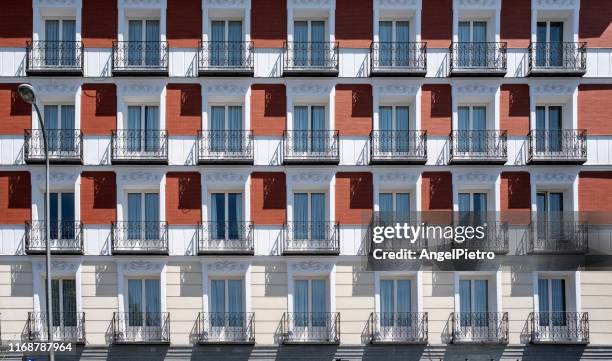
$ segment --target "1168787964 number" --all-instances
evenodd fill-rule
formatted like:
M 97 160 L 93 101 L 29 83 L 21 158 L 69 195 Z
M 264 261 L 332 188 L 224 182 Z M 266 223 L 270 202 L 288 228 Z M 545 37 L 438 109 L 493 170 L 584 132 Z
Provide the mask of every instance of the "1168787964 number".
M 6 351 L 10 352 L 33 353 L 46 353 L 52 350 L 55 352 L 61 352 L 59 353 L 69 352 L 73 351 L 73 344 L 69 342 L 9 342 L 8 346 Z

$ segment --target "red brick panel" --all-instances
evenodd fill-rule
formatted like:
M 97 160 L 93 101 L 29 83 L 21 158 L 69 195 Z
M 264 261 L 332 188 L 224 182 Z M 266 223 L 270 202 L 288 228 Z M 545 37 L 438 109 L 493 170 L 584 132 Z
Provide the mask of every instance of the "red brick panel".
M 528 224 L 530 221 L 531 199 L 531 191 L 530 176 L 529 172 L 502 172 L 501 177 L 500 198 L 501 220 L 514 224 Z
M 199 172 L 170 172 L 166 174 L 166 219 L 169 225 L 194 225 L 201 221 L 201 177 Z
M 251 0 L 251 38 L 254 42 L 254 47 L 265 48 L 281 48 L 286 40 L 287 36 L 287 7 L 286 0 Z
M 282 136 L 284 130 L 286 125 L 286 90 L 284 84 L 253 84 L 251 88 L 251 127 L 254 135 L 265 136 Z
M 372 173 L 366 172 L 343 172 L 336 174 L 335 197 L 335 209 L 336 221 L 341 224 L 367 224 L 371 221 L 373 206 L 373 180 Z
M 442 136 L 447 136 L 451 133 L 452 123 L 451 85 L 445 84 L 426 84 L 422 86 L 421 101 L 421 128 L 427 131 L 427 135 Z
M 609 48 L 612 47 L 612 5 L 609 0 L 582 0 L 580 5 L 579 28 L 579 40 L 588 42 L 587 47 Z
M 339 42 L 339 46 L 345 48 L 369 48 L 373 39 L 373 0 L 336 0 L 335 37 Z
M 22 100 L 17 93 L 17 88 L 18 84 L 0 84 L 0 134 L 15 135 L 23 135 L 25 129 L 31 128 L 32 118 L 32 106 Z
M 110 136 L 111 130 L 116 128 L 117 118 L 117 109 L 116 88 L 115 84 L 82 84 L 81 107 L 81 129 L 84 135 L 105 135 Z
M 81 173 L 81 220 L 83 224 L 109 224 L 116 221 L 116 207 L 117 203 L 116 194 L 116 176 L 114 172 L 110 171 L 86 171 Z
M 579 210 L 583 213 L 582 217 L 588 219 L 589 223 L 612 224 L 612 172 L 608 171 L 584 171 L 579 173 L 579 184 L 578 188 L 579 204 Z
M 449 172 L 422 172 L 421 197 L 421 202 L 422 216 L 423 221 L 433 224 L 443 225 L 448 224 L 452 221 L 453 200 L 452 179 L 452 174 Z
M 427 42 L 427 46 L 430 48 L 447 48 L 450 46 L 452 37 L 452 20 L 453 0 L 427 0 L 422 2 L 421 31 L 422 40 Z
M 33 16 L 32 1 L 20 0 L 5 0 L 0 3 L 0 46 L 5 47 L 25 47 L 27 41 L 32 40 Z
M 578 128 L 587 130 L 587 135 L 608 135 L 612 134 L 612 127 L 609 122 L 612 120 L 612 109 L 609 107 L 612 100 L 612 85 L 608 84 L 583 84 L 579 86 L 578 97 Z
M 197 47 L 198 43 L 202 38 L 202 0 L 172 0 L 167 2 L 167 33 L 168 45 L 171 47 Z
M 530 128 L 530 105 L 529 84 L 505 84 L 501 86 L 500 115 L 500 130 L 507 130 L 509 135 L 526 136 Z
M 195 136 L 201 128 L 202 101 L 201 94 L 201 88 L 200 84 L 168 84 L 166 94 L 166 126 L 169 135 L 175 135 L 179 136 L 184 135 Z
M 373 106 L 372 91 L 371 85 L 367 84 L 336 84 L 335 103 L 335 126 L 341 135 L 356 136 L 368 136 L 372 129 L 372 110 Z
M 514 0 L 510 1 L 502 1 L 501 8 L 501 13 L 500 34 L 501 40 L 507 42 L 508 47 L 513 48 L 524 48 L 528 47 L 530 42 L 531 12 L 531 0 Z
M 251 174 L 251 218 L 254 225 L 282 225 L 286 223 L 286 178 L 285 173 L 279 172 L 255 172 Z
M 83 0 L 82 7 L 82 40 L 85 47 L 104 48 L 108 48 L 112 47 L 112 42 L 116 40 L 117 36 L 118 22 L 118 7 L 117 0 Z
M 9 172 L 0 172 L 0 215 L 0 224 L 24 224 L 31 219 L 31 180 L 30 173 L 26 171 L 11 171 Z

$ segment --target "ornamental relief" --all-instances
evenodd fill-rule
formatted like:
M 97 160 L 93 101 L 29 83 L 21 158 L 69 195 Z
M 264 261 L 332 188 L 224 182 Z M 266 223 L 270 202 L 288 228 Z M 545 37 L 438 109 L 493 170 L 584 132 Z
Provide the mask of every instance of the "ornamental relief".
M 378 179 L 380 182 L 397 183 L 417 183 L 419 176 L 419 174 L 404 172 L 386 172 L 378 175 Z
M 494 96 L 497 91 L 498 86 L 492 86 L 481 84 L 465 84 L 457 87 L 456 88 L 457 95 L 485 95 Z
M 42 95 L 67 96 L 75 96 L 75 95 L 79 88 L 79 84 L 68 82 L 62 82 L 48 81 L 50 82 L 38 83 L 33 84 L 38 94 Z
M 420 87 L 418 86 L 413 86 L 398 84 L 388 84 L 386 85 L 380 86 L 377 88 L 380 95 L 416 95 Z
M 303 83 L 295 85 L 290 88 L 292 93 L 296 94 L 317 95 L 329 95 L 332 90 L 332 85 L 322 85 L 315 83 Z
M 245 272 L 248 268 L 248 264 L 234 261 L 220 261 L 216 262 L 207 264 L 207 271 L 212 272 L 216 271 L 219 272 L 227 272 L 238 271 Z
M 575 84 L 548 83 L 546 84 L 540 84 L 533 86 L 533 91 L 534 95 L 551 96 L 568 95 L 572 95 L 578 86 Z
M 291 264 L 291 271 L 306 271 L 304 272 L 313 271 L 331 271 L 333 266 L 329 263 L 324 263 L 316 261 L 305 261 L 301 262 Z
M 244 85 L 240 85 L 223 83 L 218 83 L 214 84 L 210 84 L 206 86 L 206 94 L 233 96 L 239 95 L 242 96 L 247 93 L 248 87 Z
M 539 0 L 534 4 L 539 8 L 549 8 L 553 9 L 566 8 L 575 8 L 577 5 L 577 1 L 579 0 Z
M 535 174 L 535 178 L 536 182 L 541 183 L 571 183 L 577 178 L 577 174 L 564 173 L 560 172 L 547 172 Z
M 123 5 L 126 6 L 161 6 L 161 0 L 123 0 Z
M 209 7 L 240 7 L 245 5 L 245 1 L 243 0 L 206 0 L 206 5 Z
M 477 9 L 486 8 L 493 8 L 500 7 L 499 1 L 497 0 L 459 0 L 458 2 L 458 6 L 464 8 L 473 8 Z
M 72 6 L 76 5 L 77 0 L 37 0 L 35 4 L 35 5 L 44 6 Z
M 120 175 L 119 179 L 124 182 L 131 183 L 157 183 L 161 182 L 162 177 L 162 173 L 155 173 L 139 171 L 135 171 L 131 172 L 127 172 Z
M 123 270 L 129 272 L 155 271 L 160 271 L 164 268 L 162 263 L 147 261 L 130 261 L 122 265 Z
M 418 6 L 418 0 L 378 0 L 378 2 L 377 3 L 379 7 L 411 7 L 413 8 Z
M 331 1 L 329 0 L 292 0 L 292 2 L 293 6 L 298 7 L 327 7 L 331 5 Z
M 458 182 L 479 183 L 486 183 L 490 184 L 496 182 L 498 175 L 496 174 L 481 173 L 473 172 L 469 172 L 467 173 L 459 173 L 455 174 L 454 180 Z
M 122 89 L 123 93 L 129 95 L 135 95 L 139 96 L 146 95 L 160 95 L 163 90 L 163 85 L 158 85 L 146 83 L 131 83 L 123 86 Z
M 206 173 L 205 177 L 207 183 L 243 183 L 247 181 L 248 174 L 244 173 L 228 172 L 214 172 L 212 173 Z
M 293 183 L 321 183 L 326 184 L 330 182 L 332 178 L 332 174 L 324 173 L 316 173 L 313 172 L 309 173 L 297 173 L 291 175 L 291 179 Z

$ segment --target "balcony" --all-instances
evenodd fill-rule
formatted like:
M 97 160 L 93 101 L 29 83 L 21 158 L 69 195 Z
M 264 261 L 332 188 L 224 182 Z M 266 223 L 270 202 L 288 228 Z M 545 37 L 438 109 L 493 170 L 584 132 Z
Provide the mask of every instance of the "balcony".
M 168 164 L 168 147 L 167 132 L 164 130 L 113 130 L 111 139 L 112 157 L 112 164 Z
M 283 254 L 286 255 L 339 255 L 339 233 L 338 224 L 334 222 L 298 221 L 296 222 L 290 222 L 285 225 L 284 232 Z
M 166 222 L 150 221 L 133 222 L 131 221 L 125 221 L 121 222 L 113 222 L 112 227 L 112 254 L 149 254 L 168 255 L 168 235 Z
M 504 42 L 459 42 L 451 44 L 449 49 L 450 55 L 450 76 L 480 76 L 484 77 L 491 76 L 497 76 L 501 77 L 505 75 L 507 71 L 507 44 Z
M 198 141 L 198 164 L 253 164 L 254 160 L 253 141 L 253 136 L 251 131 L 235 130 L 216 130 L 212 131 L 200 131 Z
M 369 325 L 371 332 L 371 342 L 374 344 L 428 344 L 428 313 L 401 312 L 381 313 L 376 312 L 371 314 L 369 321 Z
M 283 61 L 284 66 L 283 71 L 283 76 L 338 76 L 339 70 L 338 42 L 285 42 L 284 46 Z
M 589 344 L 589 320 L 588 313 L 584 312 L 552 312 L 542 313 L 534 312 L 529 315 L 528 323 L 531 328 L 531 343 L 538 344 Z
M 200 42 L 198 58 L 198 68 L 199 76 L 252 76 L 254 73 L 254 65 L 253 42 L 249 41 L 241 42 L 219 41 Z
M 255 344 L 254 313 L 242 313 L 238 312 L 226 313 L 204 313 L 200 312 L 196 321 L 196 331 L 198 343 L 203 344 Z
M 509 232 L 508 223 L 504 222 L 487 220 L 483 221 L 473 218 L 469 221 L 464 217 L 477 217 L 476 213 L 462 216 L 463 221 L 459 221 L 456 225 L 460 226 L 462 225 L 476 227 L 480 226 L 484 227 L 484 236 L 482 239 L 472 238 L 460 243 L 455 240 L 450 241 L 451 248 L 460 249 L 466 249 L 473 251 L 492 252 L 499 255 L 507 254 L 509 251 Z M 472 212 L 459 212 L 462 213 L 474 213 Z
M 283 314 L 281 321 L 281 332 L 284 344 L 339 344 L 340 340 L 340 313 L 287 313 Z
M 375 130 L 370 133 L 370 164 L 425 164 L 427 160 L 427 138 L 426 131 L 401 131 Z
M 507 132 L 495 130 L 453 130 L 450 135 L 450 157 L 449 162 L 452 164 L 504 164 L 507 160 Z
M 164 41 L 113 41 L 112 58 L 112 71 L 115 76 L 168 76 L 168 44 Z
M 495 312 L 454 312 L 452 316 L 453 331 L 452 332 L 452 343 L 479 343 L 504 344 L 508 344 L 508 312 L 499 313 Z
M 83 46 L 81 42 L 63 41 L 28 41 L 26 44 L 26 73 L 30 76 L 83 76 Z
M 65 255 L 76 255 L 83 254 L 83 237 L 82 224 L 77 221 L 58 221 L 50 223 L 50 249 L 52 254 Z M 27 254 L 46 254 L 46 221 L 33 221 L 26 224 L 25 243 L 25 250 Z
M 198 254 L 203 255 L 254 255 L 253 226 L 251 222 L 226 222 L 206 222 L 200 223 L 198 231 Z
M 530 240 L 528 250 L 528 254 L 584 254 L 588 252 L 588 227 L 586 223 L 572 220 L 563 220 L 560 216 L 557 220 L 541 220 L 531 223 L 530 228 Z
M 529 47 L 529 76 L 583 76 L 586 72 L 586 42 L 532 42 Z
M 170 344 L 170 320 L 169 313 L 165 312 L 115 312 L 112 321 L 112 330 L 113 342 L 116 344 Z
M 372 76 L 391 76 L 395 77 L 404 76 L 425 76 L 427 69 L 427 47 L 425 42 L 373 42 L 370 49 L 370 72 Z
M 57 342 L 68 342 L 81 344 L 85 344 L 85 313 L 81 312 L 54 312 L 52 314 L 52 332 L 53 340 Z M 28 312 L 27 330 L 28 340 L 32 342 L 46 342 L 48 338 L 47 314 L 39 312 Z
M 46 129 L 50 163 L 57 164 L 82 164 L 83 157 L 82 140 L 82 134 L 80 130 L 68 129 Z M 30 164 L 37 163 L 45 163 L 45 152 L 43 131 L 39 129 L 29 129 L 25 131 L 24 156 L 25 162 Z
M 284 164 L 298 164 L 302 165 L 307 164 L 318 164 L 337 165 L 339 162 L 339 140 L 338 131 L 332 130 L 294 130 L 290 131 L 286 130 L 283 137 L 284 149 L 283 160 Z
M 586 130 L 582 129 L 565 129 L 561 130 L 531 130 L 528 135 L 529 148 L 528 161 L 531 164 L 582 164 L 586 162 L 587 158 L 587 149 Z

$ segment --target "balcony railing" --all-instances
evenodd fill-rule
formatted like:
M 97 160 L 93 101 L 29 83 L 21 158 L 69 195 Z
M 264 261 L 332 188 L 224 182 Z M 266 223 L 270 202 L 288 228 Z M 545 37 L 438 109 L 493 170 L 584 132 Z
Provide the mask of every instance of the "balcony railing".
M 82 134 L 80 130 L 70 129 L 45 129 L 49 151 L 49 160 L 53 163 L 82 163 L 83 154 L 82 143 Z M 39 129 L 29 129 L 25 131 L 24 158 L 27 163 L 41 163 L 45 161 L 45 151 L 43 135 L 43 131 Z
M 249 41 L 240 42 L 232 41 L 207 41 L 200 43 L 198 65 L 199 63 L 199 75 L 222 75 L 229 76 L 234 75 L 239 76 L 252 75 L 254 70 L 254 65 L 253 42 Z
M 371 331 L 371 343 L 404 343 L 427 344 L 428 340 L 428 313 L 404 312 L 398 312 L 380 313 L 376 312 L 371 314 L 369 327 Z
M 113 74 L 118 75 L 168 75 L 168 44 L 164 41 L 115 41 L 113 44 L 112 54 L 113 60 Z
M 254 160 L 253 141 L 253 136 L 251 131 L 243 130 L 214 130 L 212 131 L 200 131 L 198 143 L 198 160 L 200 164 L 252 164 Z
M 371 63 L 371 74 L 381 76 L 424 76 L 427 71 L 427 47 L 425 42 L 373 42 L 370 49 Z
M 584 312 L 547 312 L 543 313 L 535 312 L 529 315 L 528 323 L 531 328 L 531 343 L 538 343 L 577 344 L 589 344 L 589 320 L 588 313 Z
M 83 237 L 82 224 L 77 221 L 56 221 L 50 223 L 50 249 L 53 254 L 83 254 Z M 46 221 L 33 221 L 26 224 L 26 236 L 25 249 L 27 254 L 42 254 L 46 252 Z
M 557 164 L 561 163 L 568 164 L 581 164 L 587 161 L 587 149 L 586 130 L 582 129 L 565 129 L 561 130 L 531 130 L 528 135 L 529 147 L 528 161 L 533 164 L 539 163 L 542 164 Z
M 507 70 L 507 44 L 504 42 L 454 42 L 450 47 L 450 74 L 456 76 L 475 75 L 482 76 L 503 76 Z
M 586 72 L 586 42 L 532 42 L 529 47 L 529 74 L 532 76 L 557 76 L 561 75 L 578 76 L 583 76 Z
M 336 344 L 340 342 L 340 313 L 315 313 L 309 312 L 307 313 L 284 313 L 281 322 L 283 342 L 286 344 L 299 343 L 329 343 Z
M 111 139 L 112 155 L 112 163 L 164 164 L 168 162 L 168 147 L 167 132 L 164 130 L 113 130 Z
M 283 254 L 339 254 L 339 233 L 338 224 L 334 222 L 302 221 L 289 222 L 285 225 L 284 234 Z
M 54 312 L 52 314 L 52 333 L 54 341 L 78 343 L 85 343 L 85 313 L 81 312 Z M 48 333 L 47 314 L 39 312 L 29 312 L 27 324 L 28 340 L 35 342 L 46 342 L 48 339 Z
M 499 343 L 504 344 L 508 343 L 508 312 L 499 313 L 495 312 L 456 312 L 452 314 L 453 331 L 452 334 L 452 343 Z
M 254 250 L 253 233 L 253 226 L 251 222 L 234 222 L 230 221 L 218 222 L 200 222 L 198 233 L 198 254 L 253 254 Z
M 532 254 L 583 254 L 588 252 L 588 228 L 587 224 L 579 221 L 569 220 L 564 220 L 559 216 L 552 220 L 544 219 L 531 223 L 530 230 L 530 242 L 528 252 Z
M 166 222 L 150 221 L 123 221 L 121 222 L 113 222 L 112 227 L 112 250 L 113 254 L 168 254 L 168 235 Z
M 287 164 L 339 164 L 339 140 L 338 131 L 332 130 L 297 130 L 287 131 L 284 131 L 284 148 L 283 161 Z
M 462 163 L 465 164 L 473 164 L 478 163 L 489 164 L 493 163 L 498 164 L 504 164 L 507 160 L 507 132 L 495 130 L 453 130 L 450 135 L 450 162 L 456 164 Z
M 29 75 L 82 75 L 83 71 L 83 44 L 79 41 L 28 41 L 26 44 L 27 61 L 26 70 Z
M 427 159 L 427 138 L 426 131 L 398 131 L 376 130 L 371 132 L 370 138 L 371 144 L 370 153 L 371 151 L 371 163 L 376 164 L 424 164 Z
M 112 323 L 113 339 L 114 343 L 142 343 L 165 344 L 170 342 L 170 317 L 168 312 L 115 312 L 113 318 Z
M 506 222 L 492 221 L 486 221 L 482 223 L 485 235 L 482 239 L 473 238 L 460 243 L 452 241 L 453 246 L 456 248 L 462 248 L 474 251 L 479 250 L 483 252 L 492 252 L 498 254 L 505 254 L 509 252 L 509 238 L 508 225 Z M 475 222 L 471 222 L 468 224 L 475 227 L 479 226 L 479 224 Z
M 196 321 L 196 330 L 198 342 L 204 344 L 255 344 L 254 313 L 235 312 L 225 313 L 204 313 L 200 312 Z
M 285 42 L 283 55 L 284 63 L 283 75 L 293 75 L 302 76 L 306 75 L 321 76 L 337 76 L 339 67 L 338 44 L 337 42 Z

